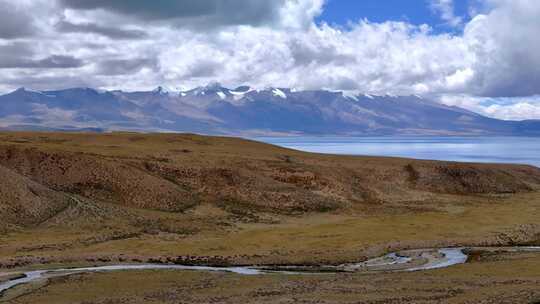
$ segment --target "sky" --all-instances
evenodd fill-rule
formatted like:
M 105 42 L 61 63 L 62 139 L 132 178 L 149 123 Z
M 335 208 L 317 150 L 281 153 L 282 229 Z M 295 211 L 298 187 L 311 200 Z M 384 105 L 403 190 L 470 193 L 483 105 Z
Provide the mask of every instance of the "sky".
M 371 94 L 420 95 L 451 105 L 459 106 L 493 117 L 505 119 L 540 119 L 540 1 L 532 0 L 214 0 L 0 0 L 0 93 L 23 87 L 39 90 L 85 87 L 104 89 L 144 90 L 162 86 L 174 89 L 186 89 L 218 81 L 228 88 L 246 84 L 255 87 L 285 87 L 301 89 L 329 89 Z
M 437 9 L 435 3 L 445 3 L 445 1 L 438 1 L 438 2 L 422 0 L 385 0 L 381 1 L 373 0 L 328 0 L 324 5 L 324 9 L 316 19 L 316 22 L 326 22 L 332 25 L 343 26 L 350 22 L 356 22 L 363 19 L 367 19 L 372 22 L 382 23 L 389 20 L 406 22 L 418 25 L 425 24 L 429 24 L 435 32 L 439 33 L 446 32 L 454 32 L 459 29 L 453 26 L 459 20 L 463 21 L 469 19 L 469 8 L 473 9 L 477 3 L 476 1 L 462 0 L 446 1 L 447 10 L 455 17 L 455 20 L 445 20 L 442 18 L 440 8 Z

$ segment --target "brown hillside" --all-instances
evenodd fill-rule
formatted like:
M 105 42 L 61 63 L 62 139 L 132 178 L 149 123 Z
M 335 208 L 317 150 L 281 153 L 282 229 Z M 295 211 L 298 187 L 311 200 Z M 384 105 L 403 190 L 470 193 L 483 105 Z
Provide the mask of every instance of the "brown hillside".
M 5 133 L 0 136 L 0 164 L 12 171 L 2 170 L 1 188 L 3 196 L 12 198 L 30 214 L 43 214 L 33 195 L 20 195 L 20 184 L 33 182 L 33 187 L 74 194 L 93 200 L 113 203 L 130 207 L 177 212 L 185 211 L 202 203 L 210 203 L 231 212 L 262 211 L 277 213 L 320 212 L 376 204 L 390 207 L 405 204 L 416 206 L 437 200 L 437 194 L 478 195 L 528 192 L 540 187 L 540 169 L 528 166 L 508 165 L 469 164 L 389 158 L 330 156 L 304 153 L 240 139 L 207 137 L 194 135 L 86 134 Z M 48 190 L 53 199 L 48 210 L 53 210 L 65 197 Z M 11 177 L 14 172 L 22 176 L 15 180 Z
M 187 134 L 134 134 L 20 133 L 0 133 L 0 268 L 40 263 L 94 261 L 153 261 L 160 259 L 199 263 L 339 263 L 381 254 L 392 248 L 421 248 L 439 246 L 522 244 L 535 244 L 540 241 L 539 211 L 540 169 L 531 166 L 458 163 L 390 158 L 341 156 L 306 153 L 236 138 L 210 137 Z
M 69 199 L 65 196 L 17 174 L 1 166 L 0 167 L 0 230 L 17 226 L 22 226 L 37 225 L 60 212 L 70 204 Z

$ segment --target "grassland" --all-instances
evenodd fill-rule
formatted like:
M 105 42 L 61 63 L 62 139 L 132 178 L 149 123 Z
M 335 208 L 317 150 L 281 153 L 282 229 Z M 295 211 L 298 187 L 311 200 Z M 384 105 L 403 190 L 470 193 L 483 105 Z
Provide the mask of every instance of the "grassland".
M 477 245 L 482 246 L 540 244 L 540 168 L 515 165 L 470 164 L 390 158 L 339 156 L 304 153 L 246 140 L 193 135 L 116 133 L 112 134 L 0 133 L 0 267 L 8 271 L 64 265 L 88 265 L 123 262 L 156 262 L 202 264 L 316 264 L 358 261 L 394 250 L 427 247 Z M 474 295 L 488 300 L 499 298 L 506 291 L 523 299 L 539 299 L 533 288 L 540 276 L 539 256 L 527 255 L 518 260 L 508 256 L 430 273 L 363 275 L 324 275 L 313 277 L 287 277 L 275 276 L 248 278 L 225 274 L 156 272 L 96 274 L 54 279 L 48 286 L 28 295 L 17 298 L 14 303 L 186 303 L 231 302 L 236 298 L 255 303 L 288 303 L 294 298 L 312 303 L 319 297 L 323 303 L 388 303 L 438 303 L 437 299 L 451 303 L 464 303 Z M 81 293 L 64 294 L 76 286 Z M 473 287 L 478 287 L 481 293 L 473 293 Z M 135 286 L 145 286 L 131 293 Z
M 152 258 L 187 256 L 215 256 L 227 258 L 231 263 L 246 264 L 255 263 L 288 264 L 335 263 L 359 260 L 394 250 L 443 246 L 474 245 L 535 244 L 538 235 L 536 222 L 540 215 L 540 202 L 535 195 L 530 194 L 515 198 L 510 202 L 477 203 L 472 206 L 449 207 L 434 211 L 389 215 L 315 214 L 299 217 L 275 216 L 275 223 L 238 223 L 232 227 L 228 226 L 213 228 L 211 221 L 207 222 L 193 214 L 169 215 L 158 212 L 142 212 L 147 218 L 154 217 L 158 221 L 180 223 L 185 231 L 194 231 L 199 227 L 206 225 L 206 229 L 188 233 L 144 233 L 144 227 L 137 228 L 126 226 L 124 232 L 121 224 L 108 222 L 99 230 L 82 227 L 39 227 L 10 233 L 1 237 L 2 246 L 0 252 L 5 260 L 18 256 L 26 256 L 35 265 L 37 257 L 44 257 L 52 261 L 74 261 L 81 260 L 96 261 L 100 258 L 116 260 L 122 257 L 145 260 Z M 209 207 L 201 207 L 192 213 L 212 212 Z M 227 214 L 222 219 L 227 220 Z
M 53 304 L 84 303 L 131 303 L 135 304 L 174 303 L 454 303 L 535 303 L 540 297 L 538 286 L 540 282 L 540 255 L 520 253 L 505 256 L 487 257 L 468 264 L 427 272 L 403 273 L 391 273 L 372 275 L 348 274 L 296 275 L 273 275 L 249 277 L 230 274 L 165 271 L 142 271 L 75 275 L 75 276 L 52 279 L 48 285 L 31 293 L 28 286 L 11 291 L 9 295 L 24 294 L 9 301 L 16 304 L 30 303 Z

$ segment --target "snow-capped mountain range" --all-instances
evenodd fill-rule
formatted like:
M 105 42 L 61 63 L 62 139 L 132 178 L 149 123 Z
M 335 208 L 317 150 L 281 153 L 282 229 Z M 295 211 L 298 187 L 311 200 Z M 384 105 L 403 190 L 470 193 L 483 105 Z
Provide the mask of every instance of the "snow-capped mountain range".
M 159 87 L 152 91 L 129 92 L 117 91 L 100 91 L 89 88 L 79 88 L 51 91 L 34 91 L 22 88 L 10 93 L 0 96 L 0 129 L 55 130 L 82 130 L 105 131 L 118 130 L 176 132 L 192 132 L 210 134 L 248 135 L 273 135 L 296 134 L 321 135 L 524 135 L 540 135 L 540 121 L 506 121 L 489 118 L 460 108 L 447 106 L 416 96 L 374 96 L 322 90 L 302 91 L 284 88 L 272 88 L 257 90 L 246 86 L 230 89 L 216 83 L 186 91 L 172 91 Z

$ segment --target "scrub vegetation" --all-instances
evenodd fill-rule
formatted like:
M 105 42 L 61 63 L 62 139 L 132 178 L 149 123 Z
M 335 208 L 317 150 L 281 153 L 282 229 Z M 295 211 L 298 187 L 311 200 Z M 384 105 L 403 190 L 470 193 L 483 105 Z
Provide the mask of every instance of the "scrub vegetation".
M 390 158 L 324 155 L 300 152 L 242 139 L 185 134 L 89 133 L 40 133 L 0 132 L 0 267 L 6 272 L 62 266 L 147 262 L 216 265 L 264 264 L 273 265 L 297 264 L 306 265 L 331 264 L 360 261 L 392 251 L 417 248 L 463 246 L 540 245 L 540 169 L 531 166 L 458 163 Z M 519 260 L 510 254 L 484 256 L 480 252 L 472 263 L 427 273 L 387 274 L 333 274 L 304 277 L 277 275 L 259 277 L 167 271 L 127 272 L 79 275 L 51 280 L 36 292 L 12 298 L 13 303 L 174 303 L 244 302 L 263 303 L 288 303 L 294 300 L 327 303 L 395 303 L 468 303 L 470 296 L 496 299 L 497 295 L 517 293 L 525 303 L 540 299 L 537 289 L 540 271 L 538 254 L 521 254 Z M 483 294 L 473 292 L 473 285 L 483 290 Z M 502 303 L 477 300 L 470 303 Z M 76 285 L 80 292 L 70 293 Z

